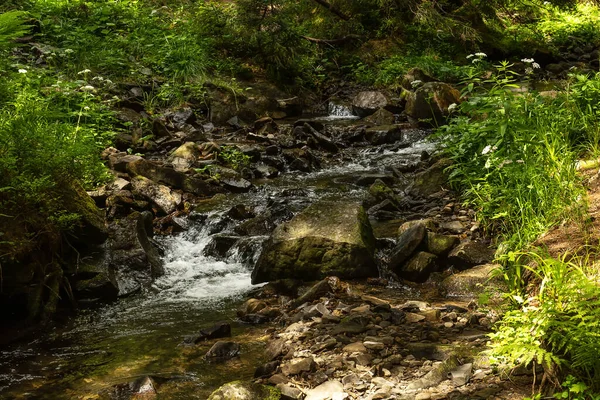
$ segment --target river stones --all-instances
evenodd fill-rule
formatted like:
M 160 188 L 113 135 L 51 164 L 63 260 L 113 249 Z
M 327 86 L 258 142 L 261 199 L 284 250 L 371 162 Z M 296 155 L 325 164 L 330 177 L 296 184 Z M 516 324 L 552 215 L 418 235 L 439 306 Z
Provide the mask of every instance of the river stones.
M 249 382 L 239 381 L 233 381 L 222 386 L 211 394 L 207 400 L 276 400 L 280 398 L 281 394 L 280 390 L 274 387 Z
M 320 201 L 307 208 L 287 223 L 279 225 L 265 244 L 261 255 L 252 274 L 252 284 L 281 279 L 289 278 L 307 281 L 319 279 L 332 275 L 345 279 L 360 278 L 376 276 L 378 272 L 373 257 L 375 242 L 371 227 L 363 208 L 358 202 L 341 201 L 337 202 L 327 201 Z
M 197 338 L 195 338 L 194 343 L 198 343 L 202 341 L 214 339 L 227 337 L 231 337 L 231 325 L 226 322 L 219 322 L 211 327 L 201 330 Z

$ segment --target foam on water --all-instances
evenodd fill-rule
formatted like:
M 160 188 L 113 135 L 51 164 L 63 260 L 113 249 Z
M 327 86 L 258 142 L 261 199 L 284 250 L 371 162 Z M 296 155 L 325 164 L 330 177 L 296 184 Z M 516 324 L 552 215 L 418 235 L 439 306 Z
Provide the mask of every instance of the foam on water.
M 198 229 L 194 228 L 184 234 L 166 239 L 164 243 L 168 247 L 164 258 L 165 262 L 165 275 L 155 281 L 155 285 L 160 291 L 157 296 L 166 302 L 191 302 L 201 299 L 203 304 L 241 295 L 251 289 L 250 270 L 243 264 L 235 260 L 219 261 L 204 255 L 203 251 L 210 241 L 207 229 Z

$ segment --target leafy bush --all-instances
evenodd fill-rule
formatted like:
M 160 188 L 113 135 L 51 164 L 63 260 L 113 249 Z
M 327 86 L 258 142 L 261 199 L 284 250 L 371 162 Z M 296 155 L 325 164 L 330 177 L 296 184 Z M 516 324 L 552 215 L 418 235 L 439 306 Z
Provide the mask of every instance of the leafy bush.
M 576 160 L 585 151 L 598 148 L 599 135 L 597 98 L 600 94 L 599 77 L 592 78 L 576 76 L 568 90 L 549 96 L 542 96 L 535 92 L 523 93 L 514 92 L 516 75 L 510 71 L 511 64 L 504 63 L 498 67 L 497 74 L 489 80 L 469 82 L 464 93 L 468 99 L 459 106 L 463 114 L 455 117 L 440 133 L 447 145 L 445 153 L 455 161 L 450 170 L 451 183 L 465 192 L 465 201 L 475 207 L 482 222 L 488 229 L 505 235 L 509 241 L 508 247 L 519 248 L 530 242 L 552 225 L 567 217 L 573 219 L 580 212 L 584 191 L 576 174 Z

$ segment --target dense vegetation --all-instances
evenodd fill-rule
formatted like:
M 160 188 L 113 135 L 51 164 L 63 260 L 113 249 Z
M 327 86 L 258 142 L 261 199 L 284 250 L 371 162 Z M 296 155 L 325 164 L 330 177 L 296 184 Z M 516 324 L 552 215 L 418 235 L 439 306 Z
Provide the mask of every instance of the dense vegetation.
M 585 54 L 598 67 L 598 54 L 592 54 L 600 42 L 600 11 L 596 4 L 563 2 L 382 0 L 338 1 L 241 0 L 237 1 L 135 0 L 31 0 L 3 2 L 0 8 L 0 114 L 0 262 L 6 262 L 56 240 L 80 218 L 65 207 L 64 188 L 77 183 L 90 188 L 108 179 L 99 155 L 117 132 L 128 127 L 117 123 L 112 110 L 125 82 L 149 86 L 144 105 L 150 112 L 206 96 L 205 83 L 209 81 L 233 90 L 242 90 L 252 79 L 266 79 L 303 91 L 322 93 L 341 80 L 399 91 L 403 74 L 415 65 L 438 79 L 462 84 L 465 100 L 454 112 L 451 122 L 438 131 L 447 155 L 452 158 L 451 179 L 490 233 L 501 235 L 505 242 L 499 255 L 506 263 L 505 275 L 511 286 L 512 307 L 494 334 L 493 353 L 503 361 L 542 364 L 550 381 L 569 375 L 566 398 L 585 398 L 585 386 L 598 392 L 598 290 L 593 269 L 581 258 L 555 260 L 528 249 L 528 245 L 553 225 L 585 216 L 585 191 L 576 172 L 577 159 L 597 157 L 600 149 L 600 74 L 573 69 L 560 90 L 547 93 L 515 91 L 516 83 L 550 77 L 544 66 L 564 53 Z M 524 280 L 526 268 L 534 270 L 529 288 Z

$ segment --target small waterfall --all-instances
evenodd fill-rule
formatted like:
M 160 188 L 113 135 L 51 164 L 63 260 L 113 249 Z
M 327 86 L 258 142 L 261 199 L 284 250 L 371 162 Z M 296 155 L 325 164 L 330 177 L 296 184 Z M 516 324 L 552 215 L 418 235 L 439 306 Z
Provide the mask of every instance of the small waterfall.
M 342 119 L 354 119 L 359 118 L 353 114 L 351 107 L 342 104 L 338 104 L 330 102 L 328 105 L 328 118 L 334 119 L 338 118 Z

